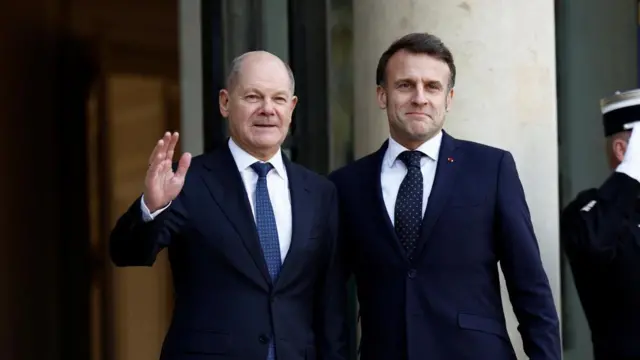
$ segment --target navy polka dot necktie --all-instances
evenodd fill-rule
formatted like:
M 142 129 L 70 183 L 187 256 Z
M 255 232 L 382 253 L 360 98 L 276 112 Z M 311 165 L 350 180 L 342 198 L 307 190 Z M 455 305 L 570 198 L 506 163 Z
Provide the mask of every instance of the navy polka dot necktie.
M 258 174 L 258 180 L 256 186 L 255 199 L 256 226 L 268 271 L 274 283 L 278 277 L 281 266 L 281 258 L 278 234 L 275 217 L 268 192 L 267 183 L 267 175 L 274 167 L 269 163 L 257 162 L 251 165 L 252 169 Z M 276 360 L 275 343 L 271 340 L 269 346 L 267 360 Z
M 417 151 L 404 151 L 398 157 L 406 166 L 408 171 L 400 186 L 396 200 L 394 216 L 395 220 L 395 230 L 400 242 L 403 246 L 409 259 L 411 259 L 420 235 L 422 220 L 423 184 L 423 178 L 420 166 L 420 161 L 424 153 Z

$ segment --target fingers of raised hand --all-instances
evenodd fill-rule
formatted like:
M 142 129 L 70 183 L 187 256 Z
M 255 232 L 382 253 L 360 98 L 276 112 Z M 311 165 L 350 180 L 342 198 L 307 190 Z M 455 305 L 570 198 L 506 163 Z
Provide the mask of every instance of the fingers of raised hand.
M 174 155 L 175 149 L 179 139 L 179 134 L 178 132 L 174 132 L 171 136 L 169 141 L 168 143 L 168 147 L 166 157 L 167 158 L 172 161 Z
M 150 156 L 149 161 L 149 166 L 153 165 L 158 159 L 163 160 L 166 155 L 166 148 L 171 135 L 167 131 L 162 138 L 158 140 Z
M 170 161 L 172 160 L 177 142 L 178 142 L 179 134 L 175 131 L 172 135 L 170 132 L 166 132 L 162 138 L 157 142 L 155 147 L 149 159 L 148 163 L 150 168 L 158 165 L 166 159 Z
M 179 177 L 185 177 L 189 167 L 190 167 L 191 159 L 192 158 L 191 154 L 187 152 L 182 155 L 179 161 L 177 170 L 176 171 L 176 176 Z

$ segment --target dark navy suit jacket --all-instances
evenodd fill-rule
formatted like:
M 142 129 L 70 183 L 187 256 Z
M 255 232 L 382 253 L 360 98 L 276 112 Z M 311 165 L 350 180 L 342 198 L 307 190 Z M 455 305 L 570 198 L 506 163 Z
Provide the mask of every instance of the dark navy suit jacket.
M 498 261 L 501 265 L 527 354 L 533 360 L 559 360 L 561 356 L 558 318 L 547 277 L 543 268 L 525 197 L 512 155 L 505 151 L 470 142 L 457 140 L 445 133 L 442 140 L 434 183 L 422 225 L 422 234 L 412 261 L 408 260 L 397 238 L 383 201 L 380 182 L 381 167 L 387 142 L 377 151 L 333 173 L 330 177 L 338 189 L 340 209 L 341 239 L 345 246 L 350 268 L 355 276 L 360 307 L 362 337 L 360 347 L 362 360 L 500 360 L 515 359 L 514 351 L 507 332 L 500 293 Z
M 143 222 L 139 198 L 119 220 L 111 234 L 110 251 L 113 262 L 119 266 L 151 266 L 160 250 L 168 247 L 175 292 L 175 307 L 171 324 L 163 345 L 161 360 L 221 359 L 265 360 L 273 326 L 278 360 L 345 359 L 347 350 L 345 324 L 345 285 L 339 279 L 341 273 L 336 244 L 337 230 L 337 200 L 335 188 L 328 180 L 291 162 L 283 155 L 289 181 L 292 211 L 292 242 L 278 279 L 272 283 L 264 260 L 247 194 L 229 148 L 225 146 L 213 153 L 194 157 L 182 191 L 169 207 L 150 223 Z

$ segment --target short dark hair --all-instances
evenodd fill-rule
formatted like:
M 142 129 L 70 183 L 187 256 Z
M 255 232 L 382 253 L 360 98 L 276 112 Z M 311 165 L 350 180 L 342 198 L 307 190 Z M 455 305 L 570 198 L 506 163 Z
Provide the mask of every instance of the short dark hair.
M 455 82 L 456 70 L 452 53 L 439 38 L 434 35 L 427 33 L 410 33 L 400 38 L 391 44 L 387 50 L 383 53 L 379 60 L 376 72 L 376 85 L 383 85 L 386 77 L 386 69 L 390 58 L 396 53 L 403 50 L 415 54 L 426 54 L 446 63 L 450 69 L 449 88 L 453 88 Z

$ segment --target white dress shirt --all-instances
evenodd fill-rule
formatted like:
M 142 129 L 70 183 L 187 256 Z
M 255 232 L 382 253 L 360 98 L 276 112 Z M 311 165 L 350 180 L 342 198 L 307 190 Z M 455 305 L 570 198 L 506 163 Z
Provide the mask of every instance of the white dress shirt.
M 394 224 L 395 216 L 395 204 L 400 186 L 407 172 L 406 165 L 397 157 L 404 151 L 409 150 L 397 142 L 393 138 L 389 137 L 388 146 L 382 164 L 380 178 L 383 198 L 385 206 L 392 224 Z M 423 192 L 422 215 L 424 218 L 428 200 L 433 184 L 435 178 L 438 156 L 442 139 L 442 130 L 439 133 L 416 149 L 426 155 L 421 158 L 420 166 L 423 179 Z
M 281 260 L 283 263 L 291 245 L 292 227 L 292 216 L 288 177 L 282 156 L 282 152 L 279 150 L 272 158 L 267 161 L 275 168 L 269 172 L 267 176 L 267 186 L 276 222 L 278 233 L 281 256 Z M 236 164 L 244 184 L 255 222 L 255 192 L 258 179 L 258 174 L 250 167 L 254 163 L 260 161 L 242 149 L 230 138 L 228 144 L 232 156 Z M 141 200 L 141 207 L 144 221 L 151 221 L 159 214 L 172 204 L 151 214 L 144 202 L 144 194 Z

